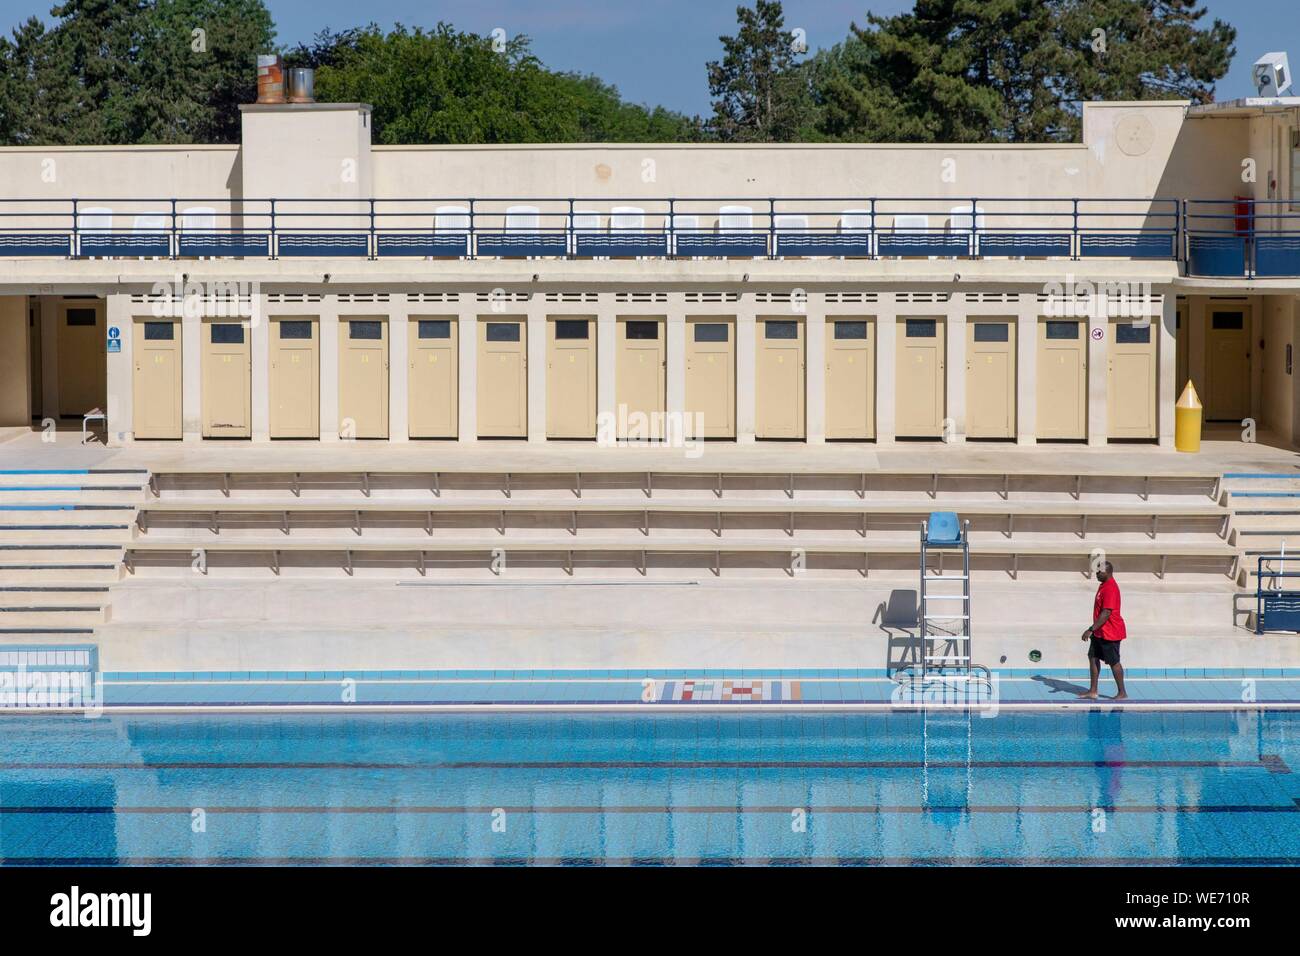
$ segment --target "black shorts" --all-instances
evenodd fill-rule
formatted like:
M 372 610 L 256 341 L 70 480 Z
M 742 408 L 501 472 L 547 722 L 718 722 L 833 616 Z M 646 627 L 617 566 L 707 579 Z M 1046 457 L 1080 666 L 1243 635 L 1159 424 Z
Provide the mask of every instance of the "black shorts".
M 1105 640 L 1094 635 L 1090 639 L 1088 658 L 1095 658 L 1110 666 L 1120 664 L 1120 641 Z

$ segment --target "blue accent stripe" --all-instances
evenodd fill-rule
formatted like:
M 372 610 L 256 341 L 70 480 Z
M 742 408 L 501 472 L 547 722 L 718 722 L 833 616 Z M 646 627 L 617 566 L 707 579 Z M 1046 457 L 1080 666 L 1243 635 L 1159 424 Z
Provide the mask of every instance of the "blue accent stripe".
M 0 476 L 20 476 L 43 475 L 86 475 L 90 473 L 88 469 L 20 469 L 16 470 L 0 470 Z
M 91 491 L 140 491 L 138 486 L 97 486 L 75 485 L 20 485 L 18 486 L 0 486 L 0 492 L 73 492 L 77 493 Z
M 126 475 L 147 475 L 147 469 L 0 469 L 0 476 L 70 475 L 107 475 L 111 474 Z
M 8 505 L 0 504 L 0 511 L 93 511 L 116 510 L 135 510 L 133 505 L 96 505 L 70 504 Z

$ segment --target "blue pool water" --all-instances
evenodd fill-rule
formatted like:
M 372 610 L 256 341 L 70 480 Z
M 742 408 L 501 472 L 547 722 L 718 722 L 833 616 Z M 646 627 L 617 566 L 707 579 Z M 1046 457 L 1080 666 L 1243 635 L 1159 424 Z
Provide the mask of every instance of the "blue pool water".
M 886 713 L 362 715 L 120 715 L 94 720 L 46 715 L 0 718 L 0 857 L 7 863 L 354 863 L 533 862 L 556 863 L 1300 863 L 1300 712 L 1108 712 L 1079 710 L 1056 713 L 1004 713 L 991 719 L 953 714 Z

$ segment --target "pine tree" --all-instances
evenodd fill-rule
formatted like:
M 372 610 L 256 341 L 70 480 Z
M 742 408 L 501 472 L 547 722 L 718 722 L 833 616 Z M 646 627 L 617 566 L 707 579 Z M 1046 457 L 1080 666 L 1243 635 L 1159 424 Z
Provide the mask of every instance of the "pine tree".
M 917 0 L 912 12 L 890 17 L 868 16 L 867 27 L 852 26 L 850 39 L 816 58 L 811 71 L 821 132 L 829 138 L 866 141 L 971 142 L 988 141 L 1031 142 L 1071 140 L 1079 136 L 1080 100 L 1186 98 L 1203 103 L 1212 98 L 1214 82 L 1225 75 L 1234 53 L 1235 30 L 1220 20 L 1204 26 L 1205 9 L 1198 0 Z
M 240 121 L 237 104 L 255 99 L 257 53 L 271 50 L 274 37 L 270 16 L 261 0 L 65 0 L 50 11 L 57 22 L 48 30 L 34 17 L 14 31 L 12 40 L 0 40 L 0 141 L 13 144 L 94 144 L 238 142 Z
M 784 28 L 784 14 L 780 0 L 756 0 L 755 8 L 737 7 L 738 31 L 736 35 L 719 37 L 724 49 L 723 59 L 707 63 L 710 93 L 714 98 L 714 114 L 709 123 L 710 130 L 719 140 L 731 142 L 781 142 L 796 139 L 801 129 L 812 124 L 813 105 L 805 71 L 798 68 L 795 35 Z

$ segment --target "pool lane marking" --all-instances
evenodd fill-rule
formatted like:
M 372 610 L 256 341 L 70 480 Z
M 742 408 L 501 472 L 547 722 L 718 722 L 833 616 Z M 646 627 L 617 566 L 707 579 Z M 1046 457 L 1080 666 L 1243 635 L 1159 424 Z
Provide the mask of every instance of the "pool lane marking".
M 0 857 L 0 864 L 34 866 L 165 866 L 169 865 L 270 866 L 321 865 L 344 866 L 759 866 L 1113 866 L 1300 866 L 1300 856 L 1262 856 L 1034 857 L 918 856 L 914 857 L 826 856 L 699 857 L 681 856 L 645 857 L 589 856 L 504 856 L 496 857 L 434 856 L 302 856 L 252 857 L 144 856 Z
M 543 770 L 674 769 L 856 769 L 892 770 L 901 769 L 1264 769 L 1271 773 L 1291 773 L 1287 765 L 1269 755 L 1253 760 L 1204 761 L 1200 760 L 994 761 L 845 760 L 841 761 L 709 760 L 509 761 L 383 762 L 302 761 L 204 762 L 173 761 L 121 762 L 56 762 L 0 763 L 0 771 L 49 770 L 444 770 Z
M 345 814 L 368 815 L 402 814 L 435 815 L 510 813 L 543 815 L 594 814 L 790 814 L 790 805 L 647 805 L 569 805 L 545 806 L 519 805 L 445 806 L 435 805 L 257 806 L 204 806 L 206 814 Z M 1229 813 L 1300 813 L 1300 798 L 1294 798 L 1294 804 L 1169 806 L 1161 805 L 983 805 L 971 806 L 869 805 L 835 805 L 802 807 L 811 815 L 822 814 L 851 815 L 898 814 L 917 815 L 963 813 L 1011 814 L 1024 813 L 1055 814 L 1085 814 L 1100 810 L 1108 813 L 1131 814 L 1187 813 L 1196 814 Z M 69 806 L 0 806 L 0 815 L 71 815 L 86 814 L 193 815 L 193 806 Z

